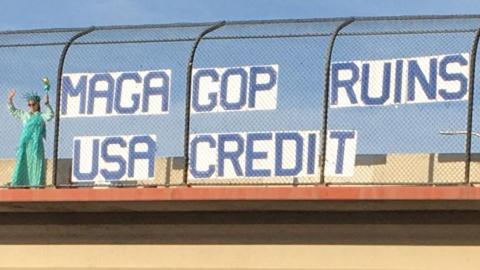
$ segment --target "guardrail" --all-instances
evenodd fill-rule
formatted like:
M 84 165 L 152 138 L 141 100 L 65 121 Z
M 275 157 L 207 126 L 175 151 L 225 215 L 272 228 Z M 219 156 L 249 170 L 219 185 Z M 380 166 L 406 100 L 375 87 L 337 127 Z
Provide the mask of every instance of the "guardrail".
M 51 101 L 55 111 L 54 123 L 47 123 L 46 150 L 46 185 L 60 187 L 210 185 L 388 185 L 455 185 L 476 184 L 480 179 L 480 144 L 474 139 L 480 128 L 477 123 L 476 59 L 480 32 L 480 16 L 424 16 L 418 17 L 380 17 L 225 22 L 28 30 L 0 32 L 1 89 L 15 88 L 22 94 L 41 88 L 40 79 L 45 76 L 55 79 Z M 8 182 L 15 167 L 16 149 L 22 126 L 5 112 L 1 114 L 0 181 Z M 26 107 L 17 99 L 14 104 L 19 108 Z

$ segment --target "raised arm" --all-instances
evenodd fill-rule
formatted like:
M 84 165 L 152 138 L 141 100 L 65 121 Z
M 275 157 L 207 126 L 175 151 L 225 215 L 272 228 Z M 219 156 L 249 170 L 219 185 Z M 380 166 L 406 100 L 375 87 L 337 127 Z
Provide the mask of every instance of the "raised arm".
M 47 94 L 44 99 L 45 101 L 45 112 L 42 113 L 42 117 L 46 122 L 52 120 L 54 115 L 54 112 L 49 102 L 49 98 Z
M 16 108 L 13 103 L 13 100 L 16 94 L 16 91 L 13 89 L 11 89 L 8 94 L 7 103 L 9 113 L 14 117 L 22 121 L 26 114 L 26 112 L 22 110 Z

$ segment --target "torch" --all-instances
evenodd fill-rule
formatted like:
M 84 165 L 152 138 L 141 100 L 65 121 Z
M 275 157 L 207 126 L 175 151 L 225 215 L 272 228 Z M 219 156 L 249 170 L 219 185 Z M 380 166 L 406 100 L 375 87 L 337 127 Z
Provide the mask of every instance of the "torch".
M 42 80 L 44 87 L 43 85 L 43 89 L 46 93 L 47 95 L 50 89 L 50 85 L 48 77 L 44 77 Z

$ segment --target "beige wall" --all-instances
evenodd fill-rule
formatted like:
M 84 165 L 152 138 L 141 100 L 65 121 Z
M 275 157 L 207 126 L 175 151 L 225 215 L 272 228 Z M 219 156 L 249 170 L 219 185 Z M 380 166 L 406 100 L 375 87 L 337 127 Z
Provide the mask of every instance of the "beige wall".
M 379 184 L 383 183 L 392 184 L 396 183 L 415 184 L 429 184 L 460 183 L 464 180 L 465 168 L 465 160 L 463 155 L 449 154 L 391 154 L 377 158 L 370 158 L 367 156 L 358 156 L 353 177 L 327 177 L 326 181 L 330 183 L 341 183 L 345 182 L 356 183 L 366 183 Z M 472 162 L 472 178 L 480 175 L 479 162 Z M 363 159 L 358 166 L 359 159 Z
M 200 269 L 293 269 L 358 270 L 443 269 L 477 269 L 480 264 L 480 247 L 478 243 L 479 225 L 377 225 L 359 224 L 353 225 L 331 224 L 221 225 L 189 225 L 185 224 L 159 225 L 36 225 L 1 226 L 0 269 Z M 477 241 L 468 240 L 476 237 Z
M 479 253 L 480 247 L 467 247 L 437 246 L 433 247 L 421 246 L 412 247 L 406 246 L 360 246 L 350 245 L 342 246 L 314 245 L 268 246 L 256 245 L 229 245 L 225 246 L 209 245 L 204 246 L 186 245 L 155 245 L 151 246 L 133 245 L 120 246 L 110 245 L 65 245 L 60 246 L 14 245 L 0 247 L 1 269 L 144 269 L 278 269 L 372 270 L 409 270 L 430 269 L 435 270 L 448 269 L 477 270 L 480 263 Z

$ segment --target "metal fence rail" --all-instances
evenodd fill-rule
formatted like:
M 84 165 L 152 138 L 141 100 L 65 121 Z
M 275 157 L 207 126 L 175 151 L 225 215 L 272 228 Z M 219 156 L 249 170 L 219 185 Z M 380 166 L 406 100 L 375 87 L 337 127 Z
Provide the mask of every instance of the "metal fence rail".
M 26 30 L 0 32 L 1 88 L 5 97 L 7 88 L 17 88 L 18 96 L 41 88 L 40 79 L 45 76 L 55 79 L 50 99 L 55 111 L 54 123 L 48 123 L 45 144 L 47 164 L 46 185 L 60 187 L 210 185 L 340 185 L 378 184 L 453 185 L 475 184 L 480 181 L 480 144 L 476 139 L 479 128 L 476 91 L 477 54 L 480 31 L 480 16 L 415 16 L 221 22 Z M 0 185 L 8 186 L 15 165 L 17 141 L 22 129 L 21 123 L 12 119 L 5 109 L 0 116 L 3 126 L 0 137 L 4 143 L 0 148 Z M 18 97 L 14 106 L 25 109 Z

